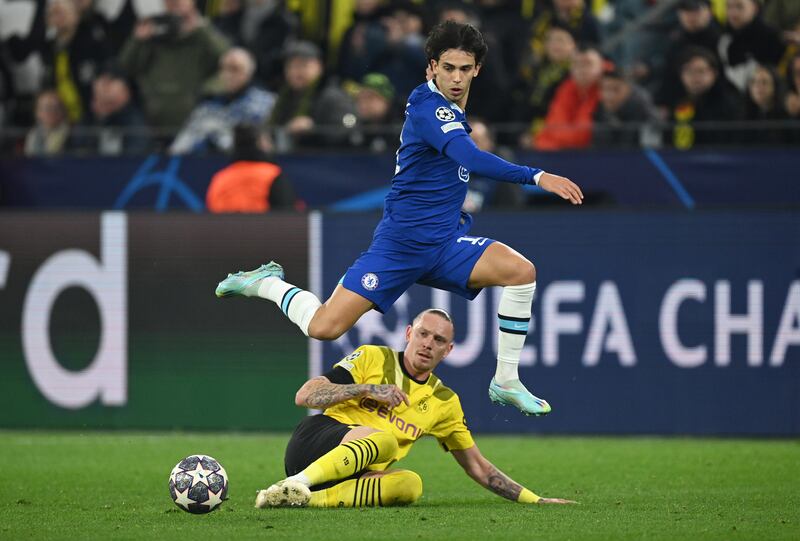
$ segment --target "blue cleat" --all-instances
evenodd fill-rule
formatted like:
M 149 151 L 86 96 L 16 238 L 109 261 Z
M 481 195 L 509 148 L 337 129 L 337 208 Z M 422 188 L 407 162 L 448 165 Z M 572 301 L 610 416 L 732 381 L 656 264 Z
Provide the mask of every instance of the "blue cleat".
M 267 263 L 254 270 L 245 272 L 241 271 L 228 275 L 225 279 L 218 284 L 215 292 L 217 297 L 221 298 L 239 295 L 244 295 L 247 288 L 268 277 L 273 277 L 284 278 L 284 272 L 282 267 L 274 261 Z
M 489 397 L 493 403 L 505 406 L 510 405 L 519 409 L 523 414 L 539 416 L 547 414 L 552 410 L 548 402 L 531 394 L 519 380 L 511 380 L 502 385 L 498 384 L 493 377 L 489 387 Z

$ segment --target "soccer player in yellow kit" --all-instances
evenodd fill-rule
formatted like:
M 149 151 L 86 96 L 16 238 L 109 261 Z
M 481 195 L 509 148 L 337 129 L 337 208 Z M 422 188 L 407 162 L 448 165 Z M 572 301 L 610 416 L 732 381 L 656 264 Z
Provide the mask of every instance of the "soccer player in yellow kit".
M 256 507 L 304 506 L 321 507 L 355 507 L 404 505 L 414 503 L 422 495 L 422 480 L 414 471 L 388 468 L 408 453 L 413 443 L 426 434 L 435 437 L 445 450 L 449 451 L 469 476 L 482 486 L 504 498 L 522 503 L 555 504 L 575 503 L 569 500 L 539 497 L 501 472 L 481 454 L 468 429 L 458 396 L 431 372 L 453 349 L 454 327 L 448 312 L 437 309 L 428 309 L 419 314 L 406 329 L 406 347 L 401 353 L 386 347 L 364 345 L 340 361 L 325 375 L 310 379 L 298 390 L 295 401 L 298 406 L 324 410 L 322 414 L 308 417 L 299 424 L 287 445 L 285 460 L 287 478 L 258 493 Z

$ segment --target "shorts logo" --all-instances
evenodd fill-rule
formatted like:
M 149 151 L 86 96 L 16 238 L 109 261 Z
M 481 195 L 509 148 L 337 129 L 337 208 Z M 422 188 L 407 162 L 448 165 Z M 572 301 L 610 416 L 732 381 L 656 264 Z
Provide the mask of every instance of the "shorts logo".
M 361 284 L 366 290 L 373 291 L 377 289 L 379 284 L 379 280 L 376 274 L 372 273 L 367 273 L 362 276 L 361 280 Z
M 435 110 L 435 115 L 438 120 L 445 122 L 447 122 L 455 120 L 455 114 L 450 108 L 444 107 L 440 107 Z
M 470 179 L 470 174 L 469 170 L 468 170 L 462 166 L 459 166 L 458 173 L 459 179 L 463 182 L 468 182 Z

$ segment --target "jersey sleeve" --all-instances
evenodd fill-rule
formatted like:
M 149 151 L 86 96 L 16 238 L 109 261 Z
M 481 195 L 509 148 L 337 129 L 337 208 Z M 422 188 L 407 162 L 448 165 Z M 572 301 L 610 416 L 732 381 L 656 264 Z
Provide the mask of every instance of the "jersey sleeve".
M 438 152 L 442 153 L 446 145 L 453 139 L 467 135 L 467 131 L 463 122 L 457 120 L 458 114 L 448 106 L 444 100 L 432 96 L 416 103 L 409 107 L 409 116 L 419 136 L 428 144 L 435 148 Z
M 361 346 L 352 353 L 348 355 L 335 364 L 330 373 L 338 372 L 341 369 L 349 372 L 352 378 L 352 382 L 357 384 L 365 382 L 368 378 L 372 369 L 372 360 L 373 356 L 367 346 Z
M 475 443 L 467 426 L 465 416 L 458 398 L 455 394 L 448 402 L 448 407 L 439 421 L 430 432 L 439 442 L 445 451 L 462 450 L 472 447 Z

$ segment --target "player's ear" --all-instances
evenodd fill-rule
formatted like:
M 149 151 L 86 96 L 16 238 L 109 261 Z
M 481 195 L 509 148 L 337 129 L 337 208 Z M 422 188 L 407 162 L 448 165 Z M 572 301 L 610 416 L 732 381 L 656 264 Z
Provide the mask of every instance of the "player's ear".
M 482 64 L 476 64 L 475 71 L 473 77 L 477 77 L 479 73 L 482 66 Z
M 406 342 L 409 342 L 411 338 L 412 334 L 412 325 L 407 325 L 405 336 Z

